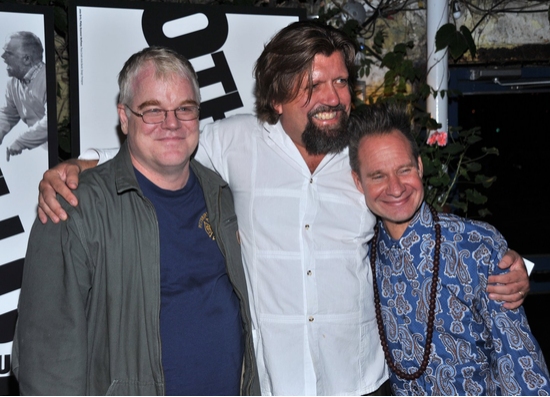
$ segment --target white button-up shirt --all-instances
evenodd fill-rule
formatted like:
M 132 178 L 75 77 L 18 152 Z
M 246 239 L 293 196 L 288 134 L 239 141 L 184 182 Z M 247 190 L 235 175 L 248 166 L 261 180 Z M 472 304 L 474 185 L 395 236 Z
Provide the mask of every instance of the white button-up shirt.
M 263 395 L 359 395 L 375 391 L 388 377 L 378 334 L 374 310 L 371 272 L 368 263 L 366 243 L 372 236 L 375 219 L 367 209 L 362 194 L 358 192 L 352 179 L 347 149 L 341 153 L 326 155 L 312 175 L 297 148 L 280 125 L 260 124 L 254 116 L 234 116 L 206 126 L 202 132 L 196 158 L 203 164 L 214 169 L 228 182 L 233 192 L 241 237 L 243 258 L 249 289 L 256 352 Z
M 10 132 L 13 127 L 21 120 L 26 123 L 29 129 L 21 134 L 16 140 L 22 148 L 31 149 L 41 145 L 47 150 L 48 130 L 47 113 L 46 68 L 45 63 L 39 62 L 27 72 L 23 81 L 13 77 L 8 82 L 5 95 L 6 97 L 5 106 L 0 108 L 0 139 Z

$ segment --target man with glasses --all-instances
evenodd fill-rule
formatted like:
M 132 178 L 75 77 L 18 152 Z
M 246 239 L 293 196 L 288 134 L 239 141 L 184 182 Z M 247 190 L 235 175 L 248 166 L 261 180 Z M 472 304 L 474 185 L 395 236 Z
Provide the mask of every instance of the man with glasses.
M 195 72 L 187 60 L 169 49 L 148 48 L 131 56 L 119 75 L 120 96 L 117 108 L 121 127 L 127 138 L 115 160 L 83 174 L 76 194 L 83 205 L 74 209 L 64 201 L 65 210 L 70 213 L 70 221 L 57 224 L 36 222 L 31 233 L 25 264 L 14 347 L 13 371 L 19 381 L 22 394 L 57 395 L 223 395 L 260 394 L 252 340 L 249 305 L 232 196 L 227 184 L 216 174 L 190 159 L 199 141 L 199 88 Z

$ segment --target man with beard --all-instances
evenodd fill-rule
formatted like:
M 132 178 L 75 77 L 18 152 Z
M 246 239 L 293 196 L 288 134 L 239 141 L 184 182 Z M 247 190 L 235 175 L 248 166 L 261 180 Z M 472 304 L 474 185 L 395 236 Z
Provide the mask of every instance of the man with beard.
M 377 330 L 373 304 L 372 279 L 364 260 L 367 256 L 367 242 L 372 236 L 375 218 L 368 210 L 352 179 L 347 150 L 347 119 L 351 109 L 355 53 L 354 44 L 341 31 L 309 21 L 293 23 L 280 31 L 266 46 L 255 66 L 256 116 L 234 116 L 206 126 L 202 132 L 196 159 L 219 173 L 230 185 L 234 195 L 250 298 L 257 361 L 262 395 L 359 395 L 368 393 L 389 394 L 389 390 L 383 387 L 388 376 Z M 55 221 L 67 218 L 55 199 L 55 190 L 76 206 L 77 202 L 67 186 L 76 187 L 78 168 L 90 165 L 74 161 L 47 172 L 41 184 L 40 215 L 44 223 L 49 215 Z M 503 284 L 514 280 L 514 284 L 500 287 L 499 293 L 513 294 L 508 300 L 517 301 L 522 297 L 516 292 L 528 290 L 528 281 L 519 258 L 517 276 L 497 280 Z
M 7 83 L 6 94 L 6 103 L 0 110 L 0 145 L 4 138 L 21 119 L 30 127 L 26 132 L 22 133 L 7 149 L 7 156 L 8 162 L 11 155 L 21 154 L 22 150 L 34 148 L 47 143 L 47 123 L 46 106 L 47 102 L 45 65 L 42 61 L 43 47 L 38 37 L 31 32 L 21 31 L 11 35 L 5 46 L 2 56 L 7 66 L 8 75 L 13 78 Z

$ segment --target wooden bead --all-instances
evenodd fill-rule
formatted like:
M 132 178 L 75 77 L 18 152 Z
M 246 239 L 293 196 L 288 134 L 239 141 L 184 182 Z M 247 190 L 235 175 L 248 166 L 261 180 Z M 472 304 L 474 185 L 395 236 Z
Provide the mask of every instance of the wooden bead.
M 431 205 L 428 205 L 433 217 L 435 225 L 434 224 L 436 239 L 434 253 L 432 283 L 430 291 L 426 337 L 426 345 L 423 356 L 422 362 L 418 370 L 411 374 L 405 372 L 398 368 L 393 361 L 385 334 L 383 320 L 381 312 L 380 296 L 376 279 L 376 270 L 377 244 L 379 232 L 379 226 L 375 225 L 370 256 L 370 262 L 373 278 L 373 282 L 375 309 L 377 324 L 380 338 L 386 361 L 391 370 L 401 378 L 408 380 L 414 380 L 420 377 L 425 371 L 429 362 L 431 351 L 431 344 L 433 335 L 435 316 L 435 312 L 437 297 L 437 286 L 439 279 L 438 275 L 439 271 L 441 240 L 441 226 L 438 222 L 440 221 L 437 213 Z

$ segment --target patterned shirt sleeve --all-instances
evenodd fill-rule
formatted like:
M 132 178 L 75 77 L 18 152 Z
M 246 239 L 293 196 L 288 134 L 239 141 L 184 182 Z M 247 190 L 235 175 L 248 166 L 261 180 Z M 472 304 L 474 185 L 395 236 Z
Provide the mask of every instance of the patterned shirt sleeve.
M 503 302 L 489 299 L 484 287 L 480 291 L 481 316 L 485 321 L 487 330 L 492 330 L 483 342 L 490 347 L 489 368 L 487 375 L 492 381 L 487 382 L 488 386 L 492 383 L 500 389 L 499 394 L 510 395 L 522 395 L 537 394 L 542 390 L 550 393 L 549 376 L 546 364 L 541 350 L 530 330 L 523 307 L 513 310 L 508 310 L 503 307 Z M 472 252 L 472 257 L 477 262 L 481 285 L 486 284 L 487 277 L 492 274 L 502 274 L 508 271 L 499 268 L 498 264 L 507 250 L 507 243 L 501 234 L 491 226 L 480 223 L 487 232 L 479 234 L 480 242 L 477 249 Z M 476 228 L 469 235 L 470 240 L 478 238 Z

